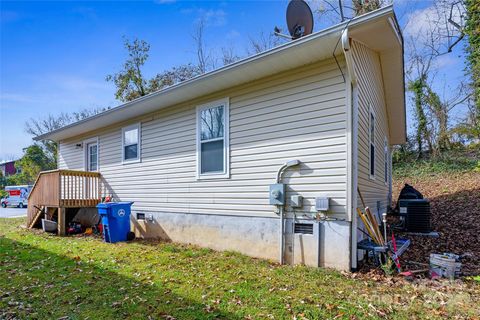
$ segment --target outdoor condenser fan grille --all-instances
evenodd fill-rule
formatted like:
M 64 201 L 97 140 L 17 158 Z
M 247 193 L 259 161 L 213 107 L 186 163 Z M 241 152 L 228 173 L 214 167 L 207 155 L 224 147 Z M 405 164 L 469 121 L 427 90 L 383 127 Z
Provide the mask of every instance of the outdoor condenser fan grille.
M 412 232 L 419 232 L 426 233 L 431 232 L 431 219 L 430 204 L 428 199 L 408 199 L 404 200 L 400 200 L 400 214 L 405 216 L 405 230 Z

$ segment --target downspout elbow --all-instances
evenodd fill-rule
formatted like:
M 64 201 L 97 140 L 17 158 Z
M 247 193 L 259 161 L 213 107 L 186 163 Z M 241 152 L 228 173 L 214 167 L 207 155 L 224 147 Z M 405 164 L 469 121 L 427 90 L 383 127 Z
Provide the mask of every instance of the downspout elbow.
M 353 65 L 353 58 L 352 56 L 350 43 L 349 32 L 348 27 L 343 30 L 341 37 L 341 40 L 343 52 L 345 57 L 346 65 L 350 80 L 353 85 L 355 85 L 357 80 L 355 75 L 355 71 Z

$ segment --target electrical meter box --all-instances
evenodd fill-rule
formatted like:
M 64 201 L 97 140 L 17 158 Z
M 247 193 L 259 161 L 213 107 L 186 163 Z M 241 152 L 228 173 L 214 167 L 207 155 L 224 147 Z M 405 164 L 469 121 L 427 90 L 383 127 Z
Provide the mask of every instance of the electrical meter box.
M 272 184 L 271 186 L 270 184 L 269 201 L 270 205 L 284 205 L 285 203 L 285 185 L 283 184 Z

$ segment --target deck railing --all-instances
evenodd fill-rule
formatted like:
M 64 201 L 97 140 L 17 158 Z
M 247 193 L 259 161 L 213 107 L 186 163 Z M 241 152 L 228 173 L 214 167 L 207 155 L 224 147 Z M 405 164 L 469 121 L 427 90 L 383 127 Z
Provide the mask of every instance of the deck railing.
M 101 200 L 100 173 L 96 172 L 92 172 L 68 170 L 53 170 L 51 171 L 45 171 L 40 173 L 30 193 L 28 200 L 28 208 L 27 212 L 29 225 L 34 218 L 41 207 L 92 207 L 98 204 Z

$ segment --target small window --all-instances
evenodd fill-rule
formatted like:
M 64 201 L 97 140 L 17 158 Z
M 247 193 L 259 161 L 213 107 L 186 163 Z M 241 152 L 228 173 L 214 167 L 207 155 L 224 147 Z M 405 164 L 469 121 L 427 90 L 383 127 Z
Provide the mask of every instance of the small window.
M 229 119 L 228 100 L 226 99 L 197 107 L 197 174 L 198 178 L 224 178 L 228 177 L 228 124 Z
M 90 171 L 97 171 L 98 167 L 98 144 L 96 143 L 91 143 L 87 144 L 87 170 Z
M 369 148 L 370 160 L 369 158 L 370 178 L 374 179 L 375 175 L 375 116 L 372 108 L 370 107 L 369 129 Z
M 99 148 L 98 137 L 97 137 L 87 140 L 83 141 L 83 143 L 78 145 L 83 145 L 84 151 L 84 170 L 94 172 L 99 170 Z
M 389 151 L 387 138 L 385 138 L 384 143 L 384 180 L 385 184 L 388 184 L 388 177 L 389 167 L 388 169 L 389 163 Z
M 141 134 L 140 129 L 140 124 L 134 124 L 136 125 L 129 126 L 122 129 L 122 158 L 124 163 L 132 162 L 136 162 L 140 161 L 140 138 Z

